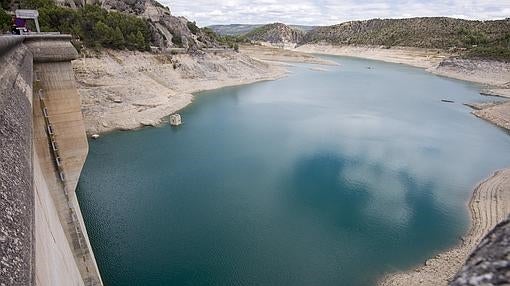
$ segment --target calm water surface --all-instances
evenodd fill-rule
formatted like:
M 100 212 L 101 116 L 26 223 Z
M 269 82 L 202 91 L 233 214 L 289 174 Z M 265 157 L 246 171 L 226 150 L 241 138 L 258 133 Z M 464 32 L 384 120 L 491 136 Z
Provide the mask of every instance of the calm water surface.
M 477 86 L 432 75 L 416 68 L 386 63 L 336 57 L 330 57 L 341 64 L 327 72 L 312 71 L 306 66 L 292 67 L 292 74 L 285 79 L 200 93 L 194 104 L 182 112 L 185 124 L 178 128 L 165 127 L 110 134 L 90 143 L 89 156 L 79 184 L 79 198 L 105 286 L 134 285 L 371 285 L 384 272 L 411 267 L 438 251 L 453 246 L 468 227 L 469 219 L 465 205 L 475 184 L 495 169 L 510 166 L 510 135 L 471 115 L 461 103 L 488 100 L 479 96 Z M 455 100 L 453 104 L 441 103 L 444 98 Z

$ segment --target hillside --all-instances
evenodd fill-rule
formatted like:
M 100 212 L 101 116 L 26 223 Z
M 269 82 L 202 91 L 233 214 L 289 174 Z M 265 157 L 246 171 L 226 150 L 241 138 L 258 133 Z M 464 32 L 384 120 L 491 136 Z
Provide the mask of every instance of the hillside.
M 230 24 L 228 25 L 212 25 L 207 27 L 211 29 L 216 33 L 220 35 L 235 36 L 239 36 L 244 35 L 248 33 L 257 28 L 264 26 L 263 24 Z M 297 25 L 286 25 L 292 28 L 303 31 L 303 32 L 307 32 L 315 28 L 315 26 Z
M 183 48 L 190 51 L 206 48 L 214 48 L 222 45 L 215 34 L 211 34 L 208 30 L 197 27 L 195 23 L 190 21 L 183 17 L 177 17 L 172 15 L 168 7 L 165 7 L 155 0 L 98 0 L 87 5 L 79 1 L 72 1 L 73 5 L 63 0 L 3 0 L 2 5 L 12 11 L 16 9 L 37 9 L 40 15 L 39 20 L 42 32 L 53 32 L 57 31 L 62 33 L 71 34 L 76 47 L 80 49 L 82 46 L 95 49 L 103 47 L 116 49 L 149 50 L 149 46 L 156 46 L 163 50 L 178 48 Z M 10 16 L 1 16 L 6 13 L 0 13 L 0 32 L 10 28 Z
M 468 50 L 469 55 L 510 59 L 510 20 L 484 21 L 473 21 L 441 17 L 433 18 L 389 19 L 375 19 L 364 21 L 353 21 L 331 26 L 317 28 L 306 34 L 300 44 L 326 43 L 336 45 L 368 45 L 392 47 L 399 46 L 461 50 Z
M 195 23 L 190 21 L 183 17 L 172 16 L 169 8 L 165 7 L 155 0 L 137 0 L 133 1 L 115 0 L 102 0 L 101 6 L 106 9 L 118 11 L 122 13 L 133 14 L 147 20 L 151 31 L 151 40 L 154 45 L 163 48 L 167 48 L 180 47 L 188 49 L 198 49 L 212 47 L 216 47 L 219 45 L 215 39 L 197 27 Z
M 263 26 L 263 24 L 231 24 L 227 25 L 215 25 L 207 26 L 216 33 L 220 35 L 231 36 L 240 36 L 250 32 L 251 31 L 255 29 Z
M 301 42 L 305 33 L 301 30 L 296 29 L 281 23 L 274 23 L 259 27 L 255 29 L 244 35 L 247 38 L 253 41 L 267 42 L 275 44 L 297 43 Z

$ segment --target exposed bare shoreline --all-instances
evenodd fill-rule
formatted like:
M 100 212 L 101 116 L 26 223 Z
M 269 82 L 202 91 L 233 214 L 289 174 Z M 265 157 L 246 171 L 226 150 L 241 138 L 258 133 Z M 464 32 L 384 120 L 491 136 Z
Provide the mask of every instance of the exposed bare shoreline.
M 182 109 L 191 103 L 196 92 L 281 78 L 287 74 L 287 70 L 283 67 L 255 60 L 245 55 L 232 52 L 218 53 L 207 53 L 200 56 L 180 55 L 168 55 L 121 51 L 108 51 L 96 57 L 79 59 L 73 62 L 76 80 L 82 101 L 82 108 L 87 134 L 98 134 L 118 130 L 130 130 L 146 126 L 155 126 L 161 124 L 166 116 Z
M 496 172 L 489 177 L 477 185 L 468 204 L 470 212 L 471 222 L 471 226 L 468 232 L 463 238 L 460 244 L 429 259 L 421 266 L 409 271 L 392 273 L 384 277 L 379 281 L 378 285 L 385 286 L 389 286 L 428 285 L 432 286 L 447 285 L 448 283 L 462 266 L 469 255 L 475 248 L 484 236 L 495 226 L 506 218 L 510 212 L 510 169 L 505 169 Z
M 498 91 L 502 93 L 508 92 L 510 81 L 510 64 L 496 61 L 486 60 L 474 60 L 452 59 L 457 55 L 434 49 L 429 49 L 405 47 L 399 47 L 385 48 L 369 46 L 337 46 L 321 44 L 307 44 L 291 50 L 304 53 L 336 55 L 361 58 L 408 65 L 423 68 L 432 73 L 443 76 L 478 83 L 492 89 L 488 90 L 499 96 Z

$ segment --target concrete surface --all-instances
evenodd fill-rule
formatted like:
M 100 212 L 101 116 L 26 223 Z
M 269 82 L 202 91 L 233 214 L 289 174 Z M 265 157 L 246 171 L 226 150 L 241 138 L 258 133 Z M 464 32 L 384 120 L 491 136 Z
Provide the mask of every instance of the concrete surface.
M 31 104 L 32 70 L 32 56 L 19 40 L 15 38 L 0 44 L 0 102 L 0 285 L 32 285 L 34 274 L 33 246 L 34 214 L 34 205 L 32 177 L 32 108 Z
M 74 84 L 74 76 L 70 61 L 78 56 L 67 35 L 32 35 L 28 36 L 0 36 L 0 135 L 0 286 L 13 285 L 39 285 L 43 286 L 74 285 L 103 285 L 91 247 L 75 193 L 76 186 L 88 151 L 88 146 L 80 106 L 80 98 Z M 49 121 L 55 133 L 53 139 L 58 147 L 58 151 L 53 151 L 47 127 Z M 65 181 L 60 180 L 59 172 L 65 172 Z M 55 154 L 60 158 L 61 165 L 56 165 Z M 47 109 L 48 119 L 43 116 L 43 107 Z M 44 95 L 42 102 L 39 97 L 39 93 Z

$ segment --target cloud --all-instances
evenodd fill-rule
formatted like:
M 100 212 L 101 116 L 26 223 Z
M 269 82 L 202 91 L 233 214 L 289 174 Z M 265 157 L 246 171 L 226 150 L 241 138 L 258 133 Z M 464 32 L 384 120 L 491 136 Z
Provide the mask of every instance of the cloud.
M 174 15 L 183 16 L 195 21 L 202 26 L 214 24 L 229 24 L 234 23 L 255 24 L 277 22 L 284 22 L 288 24 L 321 25 L 329 25 L 351 20 L 360 20 L 374 18 L 394 18 L 428 16 L 444 16 L 461 18 L 486 20 L 491 19 L 502 19 L 510 16 L 510 0 L 393 0 L 389 1 L 377 0 L 248 0 L 222 0 L 218 1 L 200 0 L 191 1 L 187 0 L 161 0 L 161 4 L 169 6 Z

